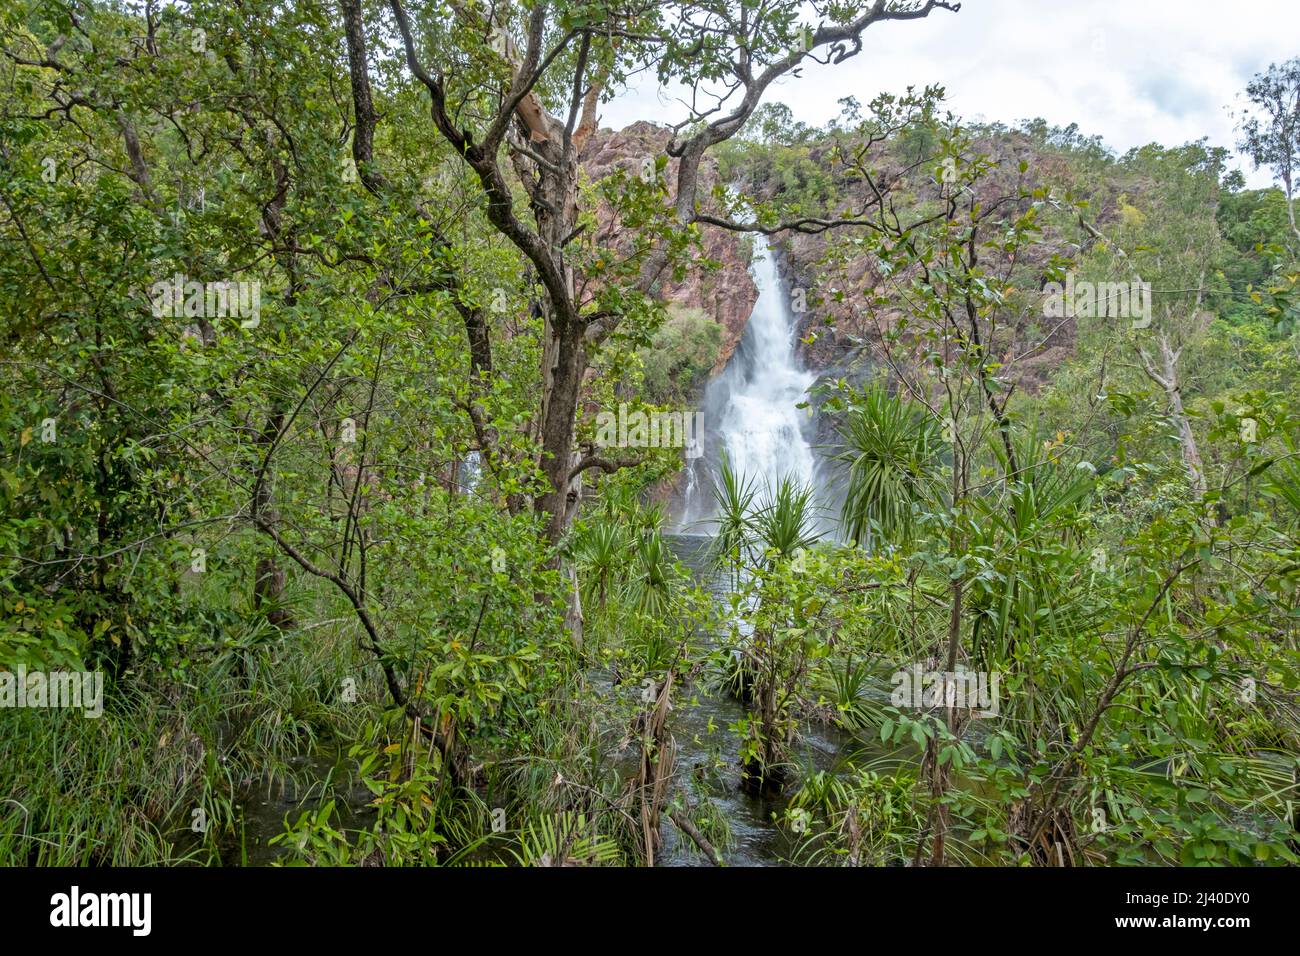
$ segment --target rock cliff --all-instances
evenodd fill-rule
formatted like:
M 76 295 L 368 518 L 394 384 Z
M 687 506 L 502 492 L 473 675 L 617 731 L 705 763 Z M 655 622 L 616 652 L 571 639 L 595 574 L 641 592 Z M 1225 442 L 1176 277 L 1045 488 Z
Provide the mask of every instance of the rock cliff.
M 736 348 L 757 297 L 757 291 L 748 270 L 749 246 L 743 237 L 721 229 L 706 226 L 702 229 L 704 258 L 719 264 L 717 269 L 688 269 L 681 282 L 666 281 L 659 292 L 663 300 L 685 307 L 699 309 L 714 319 L 723 329 L 714 374 L 722 369 Z M 663 155 L 671 132 L 666 128 L 642 120 L 619 131 L 600 129 L 587 143 L 582 158 L 584 168 L 593 181 L 602 178 L 621 165 L 636 172 L 643 162 Z M 707 197 L 718 181 L 718 165 L 708 158 L 701 170 L 699 195 Z M 669 157 L 667 181 L 671 189 L 676 181 L 677 161 Z

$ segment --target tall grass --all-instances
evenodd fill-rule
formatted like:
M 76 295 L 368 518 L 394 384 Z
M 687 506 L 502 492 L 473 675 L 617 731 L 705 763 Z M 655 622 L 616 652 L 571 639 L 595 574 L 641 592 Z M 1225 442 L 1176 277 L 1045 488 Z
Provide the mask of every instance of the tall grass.
M 105 686 L 105 708 L 100 718 L 85 718 L 80 710 L 26 709 L 0 711 L 0 865 L 148 865 L 219 862 L 239 845 L 239 803 L 259 787 L 299 785 L 295 759 L 314 753 L 326 738 L 348 735 L 382 697 L 366 681 L 351 638 L 343 633 L 294 632 L 274 640 L 252 633 L 191 665 L 181 678 L 142 673 Z M 344 675 L 358 680 L 357 701 L 348 704 L 340 692 Z

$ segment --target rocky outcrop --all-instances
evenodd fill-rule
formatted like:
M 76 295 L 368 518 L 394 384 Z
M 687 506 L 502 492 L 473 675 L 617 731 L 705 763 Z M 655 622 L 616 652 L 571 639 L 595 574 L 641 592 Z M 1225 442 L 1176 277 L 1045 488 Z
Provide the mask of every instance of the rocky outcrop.
M 825 374 L 853 375 L 871 367 L 868 355 L 903 315 L 903 311 L 878 310 L 874 315 L 862 307 L 864 298 L 884 282 L 872 255 L 836 253 L 834 246 L 845 233 L 833 231 L 819 234 L 787 233 L 772 239 L 779 269 L 789 289 L 803 290 L 808 306 L 799 323 L 799 354 L 807 367 Z M 1062 184 L 1070 175 L 1061 156 L 1039 149 L 1029 137 L 1016 133 L 1001 133 L 976 140 L 974 150 L 991 156 L 997 164 L 980 184 L 979 202 L 987 205 L 1020 189 Z M 1049 328 L 1032 304 L 1006 324 L 1000 345 L 1019 355 L 1011 374 L 1018 388 L 1032 392 L 1041 387 L 1055 369 L 1074 352 L 1076 330 L 1072 319 Z M 1024 250 L 1014 266 L 1018 285 L 1025 290 L 1041 287 L 1053 255 L 1076 253 L 1066 215 L 1044 223 L 1042 235 Z M 1091 198 L 1088 214 L 1104 225 L 1115 218 L 1117 197 L 1114 184 L 1106 184 Z M 864 183 L 837 176 L 834 189 L 843 209 L 861 209 L 868 199 Z M 923 174 L 901 185 L 902 207 L 929 199 L 934 184 Z M 765 199 L 780 199 L 782 186 L 758 176 L 744 186 Z M 808 154 L 813 163 L 831 169 L 830 147 L 813 145 Z
M 720 371 L 737 347 L 758 294 L 749 272 L 749 245 L 743 238 L 725 230 L 707 226 L 702 229 L 703 248 L 700 263 L 687 269 L 681 281 L 665 280 L 657 291 L 664 301 L 699 310 L 712 317 L 722 328 L 721 344 L 714 372 Z M 619 131 L 600 129 L 588 141 L 582 156 L 583 167 L 593 181 L 603 178 L 620 166 L 638 175 L 643 163 L 664 156 L 671 130 L 642 120 Z M 718 181 L 718 170 L 715 162 L 707 158 L 701 170 L 699 196 L 708 197 Z M 676 181 L 677 161 L 669 156 L 666 180 L 671 190 Z

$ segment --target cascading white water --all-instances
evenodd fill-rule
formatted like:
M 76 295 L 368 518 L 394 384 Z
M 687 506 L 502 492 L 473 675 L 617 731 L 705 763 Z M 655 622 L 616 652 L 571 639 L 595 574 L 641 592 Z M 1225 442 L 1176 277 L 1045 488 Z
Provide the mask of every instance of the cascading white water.
M 817 376 L 801 368 L 795 353 L 795 318 L 766 237 L 757 236 L 751 270 L 759 294 L 738 349 L 722 373 L 708 385 L 703 402 L 707 439 L 706 457 L 693 461 L 681 510 L 681 526 L 692 526 L 710 517 L 714 509 L 708 481 L 698 481 L 694 469 L 702 467 L 716 472 L 719 452 L 725 453 L 737 474 L 752 479 L 761 496 L 765 487 L 787 476 L 803 484 L 812 481 L 816 460 L 805 430 L 810 427 L 808 411 L 796 406 L 808 400 L 808 390 Z
M 478 450 L 471 450 L 462 461 L 458 476 L 458 486 L 461 494 L 468 494 L 475 490 L 481 477 L 481 467 L 480 456 Z

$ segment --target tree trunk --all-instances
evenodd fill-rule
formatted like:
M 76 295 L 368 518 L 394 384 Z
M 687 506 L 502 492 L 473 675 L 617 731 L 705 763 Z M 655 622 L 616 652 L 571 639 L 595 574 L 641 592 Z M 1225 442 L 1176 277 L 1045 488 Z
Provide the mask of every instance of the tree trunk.
M 1293 185 L 1291 177 L 1288 175 L 1284 177 L 1284 182 L 1287 210 L 1291 228 L 1296 237 L 1300 240 L 1300 227 L 1298 227 L 1295 212 L 1295 198 Z
M 1153 361 L 1143 352 L 1139 352 L 1146 373 L 1165 393 L 1170 415 L 1178 429 L 1182 458 L 1192 484 L 1199 498 L 1203 499 L 1208 492 L 1203 463 L 1191 424 L 1183 405 L 1178 377 L 1178 363 L 1182 350 L 1173 350 L 1166 334 L 1162 333 L 1157 340 L 1160 350 L 1161 368 L 1157 369 Z
M 286 570 L 278 564 L 274 550 L 257 560 L 254 571 L 253 600 L 254 609 L 259 611 L 266 607 L 266 619 L 276 627 L 287 628 L 293 626 L 292 616 L 283 604 L 286 581 Z M 254 521 L 262 520 L 273 524 L 278 522 L 279 515 L 275 506 L 273 484 L 274 465 L 268 461 L 265 474 L 255 489 L 251 505 Z M 259 448 L 269 451 L 284 425 L 285 413 L 278 406 L 273 408 L 257 444 Z
M 545 533 L 549 544 L 556 545 L 566 532 L 569 515 L 570 474 L 573 467 L 573 448 L 576 409 L 586 365 L 586 357 L 578 332 L 562 327 L 556 335 L 554 351 L 547 349 L 553 356 L 554 364 L 544 371 L 544 378 L 549 378 L 549 388 L 544 396 L 541 441 L 541 469 L 547 480 L 548 487 L 534 500 L 535 511 L 545 514 Z

